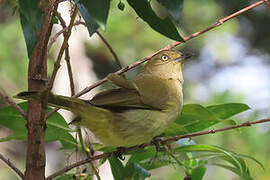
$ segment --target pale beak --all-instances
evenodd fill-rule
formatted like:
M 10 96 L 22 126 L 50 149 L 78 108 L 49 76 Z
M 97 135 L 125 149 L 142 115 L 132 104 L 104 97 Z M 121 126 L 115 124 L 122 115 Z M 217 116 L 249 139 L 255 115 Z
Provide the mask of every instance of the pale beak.
M 176 61 L 180 61 L 188 59 L 192 57 L 192 54 L 188 53 L 184 53 L 186 54 L 183 54 L 179 57 L 174 60 Z

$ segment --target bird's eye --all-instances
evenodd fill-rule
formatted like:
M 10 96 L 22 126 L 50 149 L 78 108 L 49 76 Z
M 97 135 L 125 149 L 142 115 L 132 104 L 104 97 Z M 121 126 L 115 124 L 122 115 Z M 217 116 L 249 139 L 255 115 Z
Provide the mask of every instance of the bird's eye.
M 161 59 L 165 61 L 169 59 L 170 58 L 166 55 L 162 55 Z

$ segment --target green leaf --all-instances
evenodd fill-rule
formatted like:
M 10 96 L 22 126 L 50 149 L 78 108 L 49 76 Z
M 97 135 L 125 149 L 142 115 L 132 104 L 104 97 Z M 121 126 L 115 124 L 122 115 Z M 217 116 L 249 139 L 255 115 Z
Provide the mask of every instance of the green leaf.
M 114 179 L 121 180 L 125 179 L 124 178 L 124 167 L 119 159 L 114 156 L 112 156 L 108 158 L 109 160 L 110 166 L 111 164 L 111 169 Z
M 143 180 L 146 178 L 151 176 L 151 175 L 147 170 L 142 167 L 137 163 L 130 163 L 128 164 L 127 164 L 124 170 L 125 175 L 124 178 L 126 179 Z
M 23 31 L 26 44 L 27 47 L 28 57 L 30 57 L 39 39 L 38 33 L 41 32 L 43 21 L 43 16 L 41 10 L 38 5 L 39 1 L 40 0 L 19 0 L 19 7 L 21 24 Z
M 147 23 L 148 23 L 151 28 L 165 36 L 172 39 L 177 41 L 184 42 L 184 40 L 180 35 L 178 31 L 171 20 L 168 17 L 164 19 L 162 19 L 156 15 L 151 6 L 149 1 L 147 0 L 127 0 L 127 1 L 132 8 L 136 11 L 137 15 L 141 18 Z
M 237 155 L 240 157 L 246 158 L 252 160 L 258 164 L 264 171 L 265 169 L 265 168 L 262 163 L 253 157 L 247 155 L 239 154 Z
M 54 115 L 47 120 L 47 127 L 45 137 L 45 141 L 48 142 L 56 141 L 60 141 L 62 145 L 61 149 L 68 149 L 75 148 L 76 146 L 76 142 L 72 135 L 68 132 L 72 131 L 68 126 L 66 122 L 62 116 L 57 112 Z M 26 122 L 26 121 L 13 107 L 9 106 L 1 108 L 0 109 L 0 125 L 5 127 L 14 131 L 15 134 L 7 137 L 5 138 L 0 139 L 0 142 L 12 140 L 26 140 L 27 138 L 27 131 L 25 126 Z M 27 113 L 28 103 L 24 102 L 24 103 L 17 104 Z M 48 108 L 46 112 L 48 112 L 52 108 Z
M 216 164 L 211 164 L 217 166 L 218 166 L 233 172 L 241 177 L 243 177 L 243 179 L 248 180 L 253 180 L 252 177 L 251 178 L 249 174 L 244 174 L 246 175 L 241 174 L 241 171 L 240 173 L 239 169 L 236 168 L 228 165 L 221 164 L 215 163 Z
M 189 145 L 185 146 L 177 147 L 175 150 L 178 152 L 203 152 L 210 153 L 208 152 L 217 153 L 219 154 L 217 156 L 213 156 L 210 158 L 217 158 L 217 157 L 226 161 L 233 165 L 236 170 L 237 168 L 238 174 L 242 177 L 250 176 L 249 174 L 249 170 L 244 160 L 239 156 L 237 154 L 223 148 L 217 147 L 218 146 L 202 145 Z M 216 162 L 216 161 L 217 160 L 213 161 Z
M 176 22 L 179 18 L 182 11 L 183 7 L 184 0 L 157 0 L 158 2 L 164 6 Z
M 106 30 L 105 29 L 110 7 L 110 0 L 74 0 L 74 1 L 77 5 L 82 15 L 88 26 L 95 27 L 97 30 L 96 23 L 104 30 Z M 91 28 L 91 32 L 93 31 Z M 89 32 L 91 35 L 90 31 Z
M 227 104 L 215 105 L 214 105 L 206 107 L 207 109 L 207 110 L 211 111 L 214 115 L 221 119 L 227 119 L 235 115 L 250 109 L 250 107 L 248 105 L 240 103 L 225 103 Z
M 74 1 L 76 4 L 86 24 L 89 34 L 90 37 L 96 32 L 99 27 L 99 26 L 95 20 L 89 13 L 87 8 L 78 0 L 74 0 Z
M 200 131 L 210 127 L 216 124 L 221 122 L 227 125 L 234 125 L 237 123 L 233 120 L 227 118 L 229 118 L 235 115 L 244 111 L 248 110 L 249 108 L 247 105 L 239 103 L 226 103 L 228 104 L 215 105 L 206 107 L 206 108 L 201 105 L 197 104 L 188 104 L 183 106 L 183 109 L 181 114 L 169 128 L 165 131 L 166 136 L 169 136 L 185 134 Z
M 134 162 L 138 163 L 144 160 L 152 158 L 156 155 L 156 151 L 155 148 L 151 147 L 147 147 L 149 148 L 146 148 L 130 152 L 131 156 L 129 159 L 128 163 L 126 164 L 131 163 L 136 163 Z
M 139 164 L 144 168 L 144 169 L 149 170 L 155 169 L 166 166 L 171 165 L 178 164 L 174 161 L 168 160 L 163 159 L 165 160 L 156 160 L 152 162 L 143 162 Z
M 181 115 L 175 120 L 175 123 L 182 127 L 178 132 L 175 132 L 175 134 L 183 134 L 195 132 L 205 129 L 214 125 L 220 122 L 220 119 L 219 119 L 215 116 L 208 110 L 202 106 L 198 104 L 187 104 L 189 105 L 184 105 L 183 108 Z M 184 131 L 183 132 L 183 127 L 186 130 Z M 171 127 L 169 127 L 169 130 L 171 130 Z M 172 134 L 173 133 L 169 134 L 172 135 Z M 166 130 L 166 132 L 165 135 L 167 132 Z
M 202 180 L 204 175 L 206 171 L 206 167 L 204 166 L 199 166 L 197 167 L 193 169 L 192 168 L 191 179 L 198 180 Z

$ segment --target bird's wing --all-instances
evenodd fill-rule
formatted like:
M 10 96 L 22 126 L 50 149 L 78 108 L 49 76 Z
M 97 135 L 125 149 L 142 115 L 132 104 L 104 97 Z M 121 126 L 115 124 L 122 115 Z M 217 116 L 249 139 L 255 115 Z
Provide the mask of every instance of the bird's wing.
M 101 107 L 108 109 L 120 109 L 139 108 L 148 109 L 152 107 L 143 103 L 137 90 L 133 89 L 117 88 L 119 89 L 112 89 L 103 91 L 94 96 L 90 101 L 86 101 L 89 103 L 96 106 Z

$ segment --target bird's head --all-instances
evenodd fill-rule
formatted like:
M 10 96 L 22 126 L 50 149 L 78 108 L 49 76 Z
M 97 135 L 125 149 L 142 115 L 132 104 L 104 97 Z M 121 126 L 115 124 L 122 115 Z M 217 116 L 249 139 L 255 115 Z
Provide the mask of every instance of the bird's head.
M 192 56 L 189 54 L 185 54 L 179 51 L 173 50 L 163 50 L 158 53 L 151 58 L 145 65 L 142 70 L 142 73 L 145 73 L 160 77 L 166 79 L 177 79 L 182 81 L 183 80 L 182 73 L 182 67 L 184 60 L 189 58 Z

